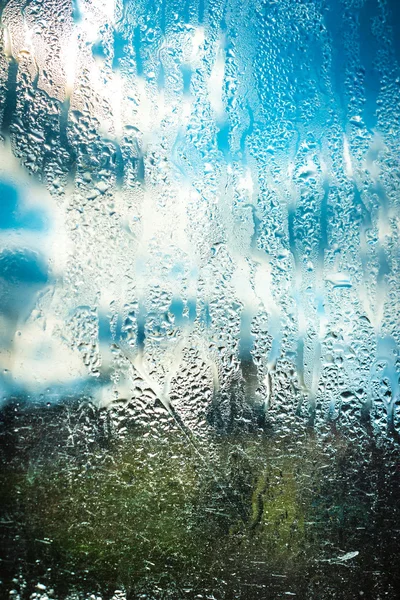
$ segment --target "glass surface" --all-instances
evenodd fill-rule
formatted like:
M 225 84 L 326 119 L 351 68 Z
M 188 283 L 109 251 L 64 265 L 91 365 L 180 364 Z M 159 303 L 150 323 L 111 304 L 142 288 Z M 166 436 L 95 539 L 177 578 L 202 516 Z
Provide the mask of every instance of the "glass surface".
M 400 2 L 390 0 L 1 0 L 0 142 L 0 597 L 15 600 L 62 600 L 207 599 L 396 600 L 400 595 L 400 381 L 400 68 Z

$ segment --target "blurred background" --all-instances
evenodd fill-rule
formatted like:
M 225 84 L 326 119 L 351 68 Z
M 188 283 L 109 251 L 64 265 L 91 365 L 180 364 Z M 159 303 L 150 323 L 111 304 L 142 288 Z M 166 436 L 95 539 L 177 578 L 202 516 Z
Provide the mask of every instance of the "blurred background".
M 164 497 L 166 508 L 175 505 L 150 458 L 179 456 L 189 490 L 178 516 L 167 513 L 160 529 L 145 526 L 127 499 L 142 536 L 154 541 L 140 551 L 151 562 L 155 546 L 165 558 L 180 543 L 192 592 L 166 586 L 166 597 L 251 598 L 266 591 L 244 591 L 249 580 L 272 569 L 248 566 L 253 551 L 282 556 L 277 578 L 289 577 L 282 564 L 301 564 L 287 589 L 272 586 L 271 598 L 293 595 L 304 598 L 345 598 L 345 586 L 317 587 L 319 568 L 360 563 L 351 572 L 351 597 L 397 598 L 390 561 L 398 556 L 398 439 L 400 432 L 400 273 L 399 269 L 400 3 L 394 0 L 161 0 L 2 0 L 0 27 L 0 400 L 6 481 L 11 481 L 4 524 L 21 523 L 3 538 L 10 553 L 13 539 L 18 549 L 7 570 L 9 580 L 38 553 L 42 565 L 75 571 L 85 555 L 88 570 L 108 562 L 116 567 L 96 592 L 111 598 L 120 581 L 130 597 L 160 597 L 166 562 L 141 596 L 131 581 L 131 571 L 141 573 L 144 563 L 130 569 L 106 544 L 132 549 L 132 542 L 116 540 L 105 524 L 121 520 L 108 512 L 107 494 L 115 503 L 138 481 L 138 505 Z M 223 596 L 224 576 L 205 566 L 195 587 L 187 566 L 201 563 L 187 539 L 162 537 L 175 519 L 192 526 L 226 510 L 231 516 L 215 529 L 246 572 Z M 119 483 L 111 492 L 99 474 L 93 480 L 102 493 L 90 512 L 104 515 L 99 528 L 90 516 L 79 524 L 79 509 L 59 513 L 46 468 L 66 491 L 69 507 L 85 505 L 77 490 L 93 495 L 91 472 L 136 453 L 136 425 L 142 436 L 156 440 L 144 465 L 158 493 L 146 495 L 135 458 L 130 477 L 113 472 Z M 34 573 L 13 589 L 13 597 L 47 598 L 48 591 L 33 586 Z M 56 522 L 89 528 L 66 541 Z M 53 555 L 37 549 L 38 538 L 56 541 Z M 192 470 L 193 455 L 206 471 L 200 484 Z M 36 514 L 33 506 L 52 505 L 50 520 Z M 370 572 L 369 588 L 357 588 L 361 572 Z M 364 546 L 372 552 L 371 564 L 356 558 Z M 91 536 L 105 542 L 94 550 L 84 545 Z M 364 514 L 376 510 L 374 525 L 369 531 Z M 333 542 L 327 533 L 332 522 L 341 530 Z M 57 554 L 77 557 L 72 566 L 55 558 Z M 346 509 L 334 489 L 353 498 Z M 25 508 L 15 508 L 10 497 L 20 495 Z M 269 530 L 268 510 L 281 525 Z M 326 528 L 314 536 L 313 524 L 326 521 Z M 73 584 L 58 596 L 72 598 Z M 201 511 L 193 497 L 204 499 Z M 379 480 L 379 463 L 387 469 Z M 306 572 L 315 582 L 308 589 Z

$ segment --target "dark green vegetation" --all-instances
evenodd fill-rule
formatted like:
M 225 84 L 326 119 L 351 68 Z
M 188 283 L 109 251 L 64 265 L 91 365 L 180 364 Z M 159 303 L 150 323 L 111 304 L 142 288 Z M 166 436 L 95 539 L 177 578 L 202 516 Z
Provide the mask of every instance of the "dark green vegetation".
M 294 597 L 308 599 L 397 598 L 400 582 L 398 563 L 400 556 L 400 470 L 396 443 L 390 439 L 378 443 L 369 432 L 360 428 L 356 437 L 327 424 L 326 430 L 316 433 L 300 422 L 284 435 L 269 428 L 189 439 L 160 406 L 155 408 L 148 425 L 124 418 L 126 408 L 100 412 L 88 403 L 72 403 L 62 406 L 34 406 L 15 401 L 2 410 L 1 439 L 1 507 L 2 587 L 0 597 L 30 598 L 41 583 L 49 598 L 88 598 L 91 592 L 110 599 L 117 588 L 126 591 L 127 598 L 235 598 L 254 599 Z

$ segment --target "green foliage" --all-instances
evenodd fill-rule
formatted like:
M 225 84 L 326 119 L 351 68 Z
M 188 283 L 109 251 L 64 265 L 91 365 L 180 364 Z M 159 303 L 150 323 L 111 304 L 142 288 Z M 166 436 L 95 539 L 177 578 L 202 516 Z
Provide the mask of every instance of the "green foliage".
M 174 424 L 150 431 L 134 427 L 123 436 L 105 435 L 100 416 L 95 413 L 89 417 L 73 412 L 69 417 L 57 416 L 59 427 L 53 429 L 41 419 L 27 418 L 26 438 L 21 449 L 16 449 L 12 438 L 13 457 L 3 461 L 0 486 L 2 503 L 7 517 L 1 530 L 2 544 L 8 556 L 11 575 L 20 567 L 31 569 L 30 578 L 47 577 L 61 599 L 70 590 L 97 590 L 109 597 L 117 587 L 144 593 L 158 589 L 170 589 L 173 598 L 182 598 L 190 587 L 190 597 L 220 588 L 220 598 L 238 597 L 234 589 L 245 589 L 252 582 L 251 598 L 262 598 L 266 588 L 277 589 L 287 581 L 298 590 L 317 584 L 338 575 L 333 557 L 359 549 L 361 538 L 366 549 L 376 543 L 390 497 L 382 471 L 382 452 L 370 449 L 369 464 L 374 467 L 364 473 L 358 466 L 367 447 L 356 448 L 340 435 L 329 436 L 323 442 L 307 430 L 282 436 L 262 433 L 210 436 L 202 440 L 191 439 Z M 368 564 L 372 551 L 363 560 L 373 574 L 380 565 Z M 74 428 L 78 432 L 71 445 L 69 431 Z M 48 431 L 57 432 L 58 446 L 54 441 Z M 392 514 L 398 519 L 398 509 L 393 505 Z M 304 579 L 304 573 L 315 573 L 309 580 Z M 86 425 L 81 439 L 82 420 Z M 324 577 L 318 574 L 323 565 Z

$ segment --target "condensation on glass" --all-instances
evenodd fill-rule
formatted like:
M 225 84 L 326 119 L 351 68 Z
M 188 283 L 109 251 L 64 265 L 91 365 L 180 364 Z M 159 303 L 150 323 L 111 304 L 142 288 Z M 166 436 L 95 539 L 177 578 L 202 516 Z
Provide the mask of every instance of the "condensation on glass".
M 28 540 L 12 559 L 11 597 L 50 598 L 57 552 L 77 557 L 70 571 L 82 560 L 88 573 L 103 560 L 118 565 L 95 584 L 79 578 L 65 592 L 67 598 L 89 598 L 86 583 L 95 597 L 281 598 L 290 593 L 306 598 L 342 598 L 334 573 L 338 568 L 345 579 L 354 573 L 354 593 L 366 594 L 359 579 L 366 509 L 386 503 L 380 469 L 395 477 L 400 419 L 399 135 L 400 131 L 399 6 L 390 0 L 12 0 L 1 2 L 0 113 L 0 382 L 6 465 L 25 482 L 10 483 L 23 498 L 24 515 L 48 499 L 51 516 L 23 517 L 15 534 Z M 230 549 L 225 564 L 214 546 L 214 566 L 205 567 L 189 541 L 209 518 Z M 108 549 L 128 542 L 116 533 L 125 502 L 143 549 L 130 570 L 128 557 Z M 343 524 L 338 515 L 343 497 L 330 498 L 324 486 L 354 492 L 362 487 L 355 474 L 365 467 L 366 495 L 353 500 L 351 518 Z M 396 587 L 377 557 L 368 566 L 374 597 L 395 597 Z M 324 503 L 325 519 L 359 531 L 352 546 L 340 535 L 330 542 L 313 510 Z M 64 511 L 53 504 L 49 472 L 71 495 Z M 123 495 L 130 486 L 138 490 L 134 500 L 148 516 L 141 519 Z M 313 584 L 287 566 L 296 564 L 314 569 Z M 104 536 L 101 549 L 85 543 L 84 522 L 93 538 Z M 172 566 L 175 547 L 183 562 L 181 583 Z M 333 573 L 324 593 L 316 582 L 326 569 Z M 113 525 L 106 532 L 90 515 L 91 510 Z M 72 536 L 66 541 L 54 522 L 61 521 Z M 44 572 L 28 570 L 38 555 Z M 392 535 L 400 520 L 393 523 L 381 527 Z M 184 485 L 173 496 L 168 481 Z M 30 551 L 28 529 L 39 549 Z M 204 533 L 203 557 L 212 543 Z M 390 497 L 397 492 L 398 479 L 392 479 Z M 377 540 L 375 529 L 365 547 Z

